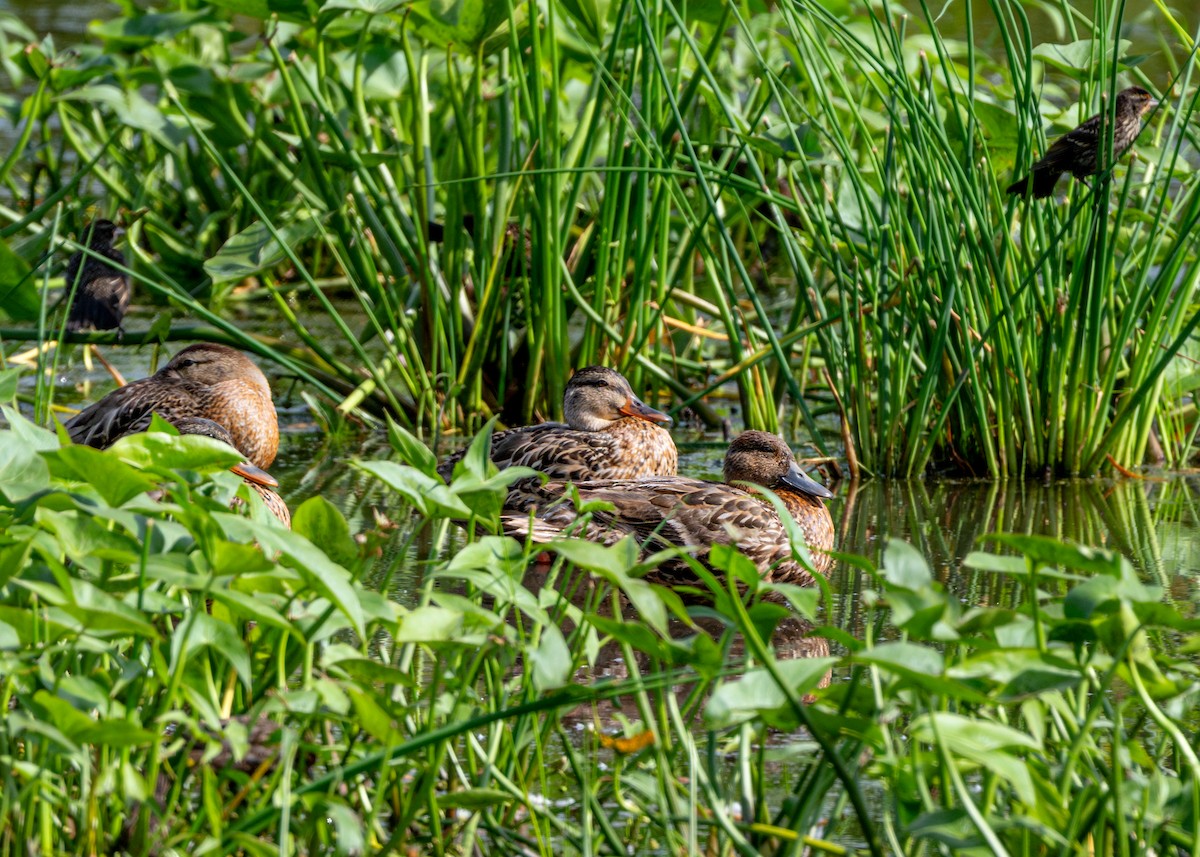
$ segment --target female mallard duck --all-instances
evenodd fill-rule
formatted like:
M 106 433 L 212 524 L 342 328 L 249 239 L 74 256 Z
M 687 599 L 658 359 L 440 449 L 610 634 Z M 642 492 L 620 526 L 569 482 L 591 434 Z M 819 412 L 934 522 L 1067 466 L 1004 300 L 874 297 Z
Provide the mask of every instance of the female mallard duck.
M 564 499 L 566 487 L 561 481 L 531 488 L 522 495 L 521 510 L 508 511 L 501 517 L 507 534 L 544 543 L 558 537 L 575 535 L 610 545 L 631 533 L 643 544 L 644 555 L 672 546 L 699 548 L 692 554 L 704 563 L 712 544 L 736 544 L 768 580 L 803 585 L 814 583 L 810 570 L 793 558 L 788 535 L 773 506 L 752 489 L 756 484 L 770 489 L 778 496 L 799 526 L 812 553 L 813 567 L 823 575 L 831 568 L 834 531 L 831 515 L 821 499 L 833 496 L 829 490 L 807 476 L 796 463 L 787 444 L 777 436 L 759 431 L 746 431 L 732 442 L 724 463 L 725 484 L 680 477 L 646 479 L 635 481 L 596 481 L 577 484 L 580 501 L 606 501 L 613 510 L 593 512 L 585 524 L 574 507 Z M 650 576 L 663 582 L 681 582 L 695 578 L 684 561 L 669 559 Z
M 234 473 L 242 477 L 246 484 L 260 496 L 269 511 L 286 527 L 291 528 L 291 517 L 290 510 L 281 496 L 272 489 L 278 487 L 278 481 L 264 470 L 249 462 L 242 462 L 229 469 Z M 172 423 L 181 435 L 200 435 L 220 441 L 236 449 L 230 432 L 226 427 L 206 418 L 194 417 L 185 417 Z M 235 503 L 241 503 L 239 498 Z
M 646 405 L 634 395 L 628 381 L 614 370 L 598 366 L 578 370 L 568 382 L 564 394 L 564 413 L 567 423 L 549 422 L 497 432 L 491 438 L 490 458 L 500 468 L 526 466 L 545 473 L 554 479 L 577 481 L 601 479 L 634 479 L 650 476 L 673 476 L 677 467 L 677 451 L 669 432 L 659 425 L 670 426 L 669 416 Z M 438 473 L 448 482 L 456 463 L 465 455 L 465 449 L 447 457 L 439 466 Z
M 263 372 L 241 352 L 221 344 L 201 343 L 182 349 L 156 374 L 119 388 L 78 414 L 65 424 L 72 441 L 103 449 L 124 435 L 146 430 L 154 412 L 173 424 L 186 417 L 200 417 L 212 420 L 228 430 L 233 438 L 232 445 L 258 467 L 265 469 L 274 461 L 278 446 L 278 423 L 269 386 Z

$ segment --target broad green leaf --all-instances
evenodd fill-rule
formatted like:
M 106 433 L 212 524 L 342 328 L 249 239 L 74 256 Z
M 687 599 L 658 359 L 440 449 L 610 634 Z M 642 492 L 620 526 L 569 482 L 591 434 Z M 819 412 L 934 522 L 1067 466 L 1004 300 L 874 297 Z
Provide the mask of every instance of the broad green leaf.
M 892 585 L 917 592 L 931 585 L 933 579 L 927 561 L 911 544 L 897 539 L 891 539 L 885 549 L 881 571 L 882 576 Z
M 252 677 L 250 657 L 245 643 L 233 626 L 226 622 L 220 621 L 200 610 L 194 610 L 177 626 L 171 640 L 171 670 L 184 669 L 186 662 L 205 649 L 210 649 L 229 662 L 246 688 L 250 688 Z
M 215 283 L 239 281 L 267 270 L 281 263 L 286 257 L 286 252 L 263 222 L 257 221 L 226 241 L 215 256 L 204 262 L 204 269 Z M 304 217 L 276 226 L 276 230 L 287 246 L 293 249 L 316 234 L 318 230 L 318 221 L 310 217 Z
M 790 723 L 791 705 L 787 693 L 766 668 L 755 668 L 736 681 L 726 681 L 715 690 L 705 709 L 704 717 L 709 728 L 720 729 L 761 716 L 771 725 Z M 830 668 L 837 662 L 837 658 L 815 658 L 776 662 L 776 666 L 780 679 L 797 699 L 816 687 Z
M 942 711 L 920 715 L 915 718 L 909 729 L 909 734 L 914 740 L 938 744 L 949 750 L 952 755 L 967 759 L 1007 780 L 1020 800 L 1030 807 L 1035 805 L 1037 796 L 1030 771 L 1023 760 L 1006 751 L 1009 747 L 1036 752 L 1041 750 L 1040 745 L 1030 736 L 1002 724 L 987 721 L 979 717 L 968 717 Z
M 327 555 L 342 566 L 349 567 L 358 559 L 358 550 L 350 531 L 349 525 L 342 513 L 335 506 L 322 496 L 315 496 L 308 499 L 298 507 L 292 517 L 292 529 L 306 538 L 315 545 L 320 545 Z
M 44 690 L 38 690 L 33 698 L 34 705 L 48 721 L 60 730 L 63 735 L 80 744 L 92 744 L 115 748 L 135 746 L 146 746 L 158 739 L 155 735 L 131 721 L 92 717 L 77 709 L 68 702 L 55 696 Z
M 190 138 L 192 131 L 182 119 L 167 114 L 148 101 L 136 90 L 124 90 L 109 84 L 95 84 L 70 91 L 58 97 L 62 100 L 83 102 L 90 107 L 107 107 L 112 110 L 119 122 L 127 127 L 147 132 L 168 149 L 176 150 Z M 202 117 L 197 116 L 193 120 L 205 131 L 211 124 Z
M 307 584 L 338 607 L 357 633 L 362 634 L 364 626 L 363 612 L 356 588 L 348 571 L 335 563 L 324 553 L 301 535 L 290 530 L 228 513 L 214 513 L 213 517 L 230 538 L 236 541 L 255 540 L 268 555 L 278 555 L 280 564 L 299 572 Z
M 376 700 L 372 694 L 365 693 L 354 688 L 347 688 L 355 709 L 354 723 L 385 747 L 399 745 L 404 739 L 404 734 L 399 730 L 397 721 Z
M 244 460 L 244 456 L 229 445 L 201 435 L 181 435 L 154 430 L 126 435 L 114 443 L 108 453 L 139 468 L 164 473 L 174 470 L 191 470 L 204 471 L 230 468 Z
M 29 264 L 12 250 L 4 239 L 0 238 L 0 311 L 10 319 L 29 321 L 38 319 L 41 301 L 36 279 Z M 0 396 L 6 402 L 11 396 Z
M 462 49 L 475 50 L 504 23 L 508 20 L 507 4 L 494 2 L 490 0 L 413 0 L 408 7 L 414 16 L 416 28 L 422 37 L 441 50 L 453 45 Z
M 89 29 L 92 34 L 121 48 L 134 49 L 151 45 L 157 42 L 164 42 L 199 23 L 212 20 L 211 12 L 207 9 L 196 12 L 184 12 L 148 13 L 129 15 L 119 15 L 91 25 Z
M 10 406 L 14 403 L 19 387 L 19 382 L 22 370 L 16 367 L 7 369 L 0 370 L 0 402 Z
M 438 478 L 430 476 L 410 466 L 388 461 L 358 461 L 354 465 L 373 475 L 395 491 L 419 512 L 427 517 L 438 516 L 453 519 L 465 519 L 471 517 L 472 511 Z
M 562 633 L 556 625 L 548 624 L 543 627 L 540 641 L 536 649 L 528 653 L 527 658 L 532 671 L 532 677 L 534 688 L 540 691 L 552 690 L 566 685 L 571 678 L 572 657 Z
M 1112 43 L 1086 39 L 1065 44 L 1043 43 L 1033 47 L 1032 56 L 1078 79 L 1091 77 L 1100 62 L 1111 63 L 1113 55 Z M 1116 57 L 1121 58 L 1131 45 L 1130 40 L 1120 39 L 1117 43 Z
M 50 482 L 50 470 L 47 463 L 32 446 L 20 442 L 14 431 L 0 431 L 0 493 L 10 501 L 14 503 L 48 487 Z
M 61 464 L 53 469 L 56 476 L 66 475 L 75 480 L 88 482 L 110 506 L 120 506 L 135 496 L 154 489 L 156 484 L 152 479 L 120 460 L 118 455 L 79 445 L 67 445 L 49 456 L 49 462 Z
M 437 476 L 437 459 L 424 443 L 394 420 L 389 413 L 387 417 L 387 428 L 389 441 L 394 450 L 399 454 L 403 462 L 415 468 L 422 473 L 432 478 Z
M 463 624 L 463 615 L 457 611 L 438 606 L 426 605 L 414 609 L 403 615 L 394 639 L 396 643 L 419 643 L 452 642 L 456 641 Z

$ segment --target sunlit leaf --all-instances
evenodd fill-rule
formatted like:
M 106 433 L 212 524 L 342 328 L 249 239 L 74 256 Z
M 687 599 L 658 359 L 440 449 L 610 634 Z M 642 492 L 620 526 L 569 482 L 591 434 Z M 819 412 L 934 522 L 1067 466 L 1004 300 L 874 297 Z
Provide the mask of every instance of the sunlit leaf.
M 270 269 L 282 262 L 286 256 L 285 250 L 262 221 L 256 221 L 226 241 L 215 256 L 204 262 L 204 269 L 215 283 L 238 281 Z M 318 221 L 310 217 L 288 219 L 286 223 L 277 226 L 276 231 L 288 248 L 294 249 L 317 233 Z

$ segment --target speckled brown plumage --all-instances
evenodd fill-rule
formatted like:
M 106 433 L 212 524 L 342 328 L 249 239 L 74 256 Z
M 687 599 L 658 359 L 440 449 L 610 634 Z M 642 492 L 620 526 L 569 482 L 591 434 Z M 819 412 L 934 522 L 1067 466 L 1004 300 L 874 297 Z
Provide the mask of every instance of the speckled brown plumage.
M 492 436 L 490 458 L 498 467 L 527 466 L 547 474 L 552 478 L 579 481 L 590 479 L 634 479 L 642 477 L 675 475 L 677 467 L 677 450 L 669 432 L 658 424 L 670 425 L 670 419 L 664 414 L 645 405 L 633 393 L 627 380 L 617 372 L 603 367 L 586 367 L 572 376 L 564 393 L 564 413 L 568 423 L 550 422 L 498 432 Z M 437 470 L 448 481 L 455 465 L 463 457 L 464 451 L 459 451 L 444 459 Z
M 242 462 L 229 469 L 234 473 L 242 477 L 246 484 L 260 496 L 268 510 L 286 527 L 291 528 L 291 517 L 290 510 L 281 496 L 274 489 L 279 483 L 266 471 L 249 462 Z M 232 435 L 225 427 L 209 419 L 197 417 L 185 417 L 172 423 L 181 435 L 202 435 L 220 441 L 234 447 Z M 235 498 L 233 505 L 241 504 L 240 498 Z
M 644 556 L 671 545 L 698 548 L 693 554 L 703 562 L 713 544 L 736 544 L 771 581 L 808 585 L 814 582 L 810 571 L 793 558 L 787 533 L 774 508 L 762 497 L 729 483 L 751 483 L 770 488 L 783 501 L 804 534 L 816 571 L 825 573 L 831 568 L 834 533 L 832 518 L 821 499 L 833 495 L 799 470 L 786 443 L 774 435 L 750 430 L 735 439 L 725 460 L 725 484 L 680 477 L 577 483 L 581 501 L 603 500 L 613 505 L 613 511 L 595 512 L 585 524 L 565 496 L 566 484 L 557 481 L 528 489 L 502 518 L 507 533 L 519 538 L 531 537 L 537 543 L 572 535 L 610 544 L 631 533 L 642 543 Z M 667 561 L 649 576 L 667 583 L 694 581 L 694 575 L 683 561 Z
M 261 370 L 241 352 L 224 345 L 203 343 L 182 349 L 157 373 L 116 390 L 83 411 L 65 424 L 73 442 L 105 449 L 123 435 L 146 430 L 154 412 L 173 424 L 186 417 L 201 417 L 212 420 L 229 430 L 235 447 L 257 466 L 266 469 L 274 460 L 278 446 L 278 423 L 268 383 Z
M 1063 172 L 1070 172 L 1077 180 L 1096 174 L 1100 153 L 1102 128 L 1107 127 L 1108 117 L 1104 114 L 1097 114 L 1084 121 L 1081 125 L 1059 138 L 1051 145 L 1044 156 L 1034 164 L 1029 173 L 1015 181 L 1006 189 L 1006 193 L 1028 196 L 1030 191 L 1035 198 L 1043 198 L 1050 195 Z M 1114 159 L 1120 157 L 1134 142 L 1141 130 L 1141 117 L 1157 104 L 1148 91 L 1136 86 L 1125 89 L 1117 95 L 1112 123 L 1112 154 Z
M 131 298 L 131 283 L 127 275 L 106 263 L 105 258 L 124 267 L 125 261 L 123 254 L 112 246 L 121 231 L 110 220 L 97 220 L 88 227 L 80 241 L 87 240 L 89 249 L 103 258 L 77 252 L 70 257 L 65 274 L 65 282 L 68 295 L 75 290 L 65 329 L 72 332 L 120 329 Z

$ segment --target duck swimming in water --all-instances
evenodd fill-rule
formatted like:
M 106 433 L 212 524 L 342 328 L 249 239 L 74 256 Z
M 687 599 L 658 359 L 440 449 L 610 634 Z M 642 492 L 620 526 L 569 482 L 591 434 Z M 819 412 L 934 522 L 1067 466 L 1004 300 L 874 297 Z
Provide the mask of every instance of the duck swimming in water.
M 644 557 L 670 546 L 697 548 L 692 555 L 704 563 L 713 544 L 734 544 L 754 562 L 766 580 L 810 586 L 814 581 L 811 571 L 793 557 L 787 531 L 772 505 L 755 491 L 754 485 L 768 488 L 778 496 L 803 532 L 816 571 L 823 574 L 831 568 L 834 531 L 832 517 L 822 501 L 833 493 L 806 475 L 796 463 L 787 444 L 777 436 L 761 431 L 746 431 L 732 442 L 724 463 L 725 484 L 681 477 L 581 482 L 576 485 L 581 502 L 604 501 L 613 505 L 612 511 L 595 511 L 585 522 L 571 503 L 565 500 L 567 486 L 559 481 L 526 489 L 516 507 L 501 516 L 506 534 L 542 543 L 570 535 L 611 545 L 630 533 L 642 544 Z M 685 561 L 675 559 L 665 562 L 647 577 L 662 583 L 694 582 L 696 577 Z
M 199 417 L 214 421 L 229 431 L 234 446 L 259 468 L 267 469 L 275 459 L 278 446 L 278 422 L 269 386 L 265 376 L 256 364 L 238 350 L 221 344 L 201 343 L 183 349 L 155 374 L 117 389 L 69 420 L 65 426 L 73 442 L 104 449 L 124 435 L 147 430 L 154 412 L 173 424 L 187 417 Z
M 677 449 L 666 427 L 672 422 L 667 415 L 646 405 L 633 393 L 628 381 L 615 370 L 593 365 L 577 371 L 570 379 L 564 392 L 564 415 L 567 423 L 549 422 L 497 432 L 492 436 L 490 458 L 500 468 L 526 466 L 547 474 L 553 479 L 576 481 L 603 479 L 635 479 L 648 476 L 672 476 L 677 470 Z M 447 457 L 438 467 L 439 474 L 448 482 L 456 464 L 465 454 L 465 449 Z

